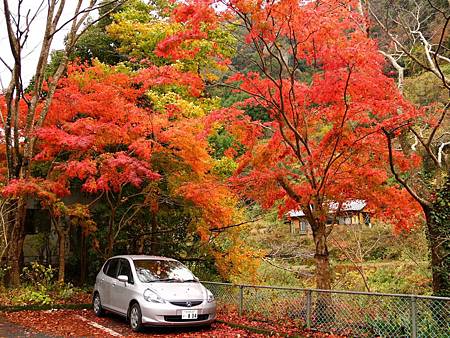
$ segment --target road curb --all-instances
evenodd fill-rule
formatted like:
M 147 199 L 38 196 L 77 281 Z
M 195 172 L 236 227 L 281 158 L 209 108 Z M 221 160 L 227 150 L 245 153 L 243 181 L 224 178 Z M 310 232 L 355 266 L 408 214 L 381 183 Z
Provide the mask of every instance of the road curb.
M 49 304 L 41 305 L 43 304 L 27 305 L 5 306 L 0 306 L 0 312 L 6 312 L 31 311 L 48 310 L 55 309 L 78 310 L 84 309 L 88 309 L 92 308 L 92 304 L 88 303 L 81 304 Z

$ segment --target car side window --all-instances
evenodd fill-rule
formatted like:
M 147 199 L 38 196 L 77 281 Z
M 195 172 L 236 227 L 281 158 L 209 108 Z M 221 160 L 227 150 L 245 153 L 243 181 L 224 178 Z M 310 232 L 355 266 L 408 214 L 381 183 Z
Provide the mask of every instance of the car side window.
M 118 259 L 113 259 L 111 260 L 110 260 L 106 274 L 111 277 L 116 278 L 117 274 L 118 265 L 119 261 Z
M 120 266 L 118 275 L 124 275 L 128 277 L 128 282 L 132 284 L 134 283 L 133 277 L 130 264 L 127 259 L 121 259 L 120 262 Z
M 107 274 L 107 271 L 109 266 L 110 260 L 108 260 L 104 265 L 103 269 L 103 273 L 106 274 Z

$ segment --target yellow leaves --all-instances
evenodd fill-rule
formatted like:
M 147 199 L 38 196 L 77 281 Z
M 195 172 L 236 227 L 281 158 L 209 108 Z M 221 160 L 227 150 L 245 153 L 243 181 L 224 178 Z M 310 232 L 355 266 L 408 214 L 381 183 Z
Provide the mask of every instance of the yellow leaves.
M 172 91 L 164 92 L 158 92 L 155 90 L 149 90 L 146 94 L 153 104 L 153 109 L 162 113 L 169 111 L 171 115 L 170 118 L 196 118 L 205 116 L 212 110 L 217 108 L 220 104 L 220 99 L 218 98 L 191 99 Z
M 199 209 L 200 217 L 196 225 L 197 233 L 203 242 L 211 242 L 210 249 L 210 253 L 214 256 L 216 267 L 222 277 L 228 280 L 256 282 L 257 270 L 265 253 L 264 251 L 253 248 L 244 241 L 241 235 L 246 232 L 248 225 L 244 225 L 246 218 L 246 209 L 239 207 L 239 201 L 237 196 L 231 191 L 227 185 L 211 180 L 206 180 L 196 183 L 192 182 L 183 186 L 179 191 L 183 197 L 193 202 Z
M 164 21 L 160 19 L 156 19 L 145 22 L 141 22 L 130 19 L 122 20 L 119 15 L 112 24 L 107 27 L 107 31 L 109 35 L 120 42 L 119 51 L 132 57 L 143 59 L 148 59 L 157 64 L 161 64 L 160 58 L 153 54 L 158 43 L 167 37 L 179 31 L 181 28 L 180 24 Z
M 214 174 L 223 179 L 227 178 L 233 175 L 238 166 L 236 162 L 231 158 L 226 156 L 224 156 L 220 159 L 215 161 L 212 171 Z
M 234 55 L 237 42 L 232 33 L 233 28 L 229 26 L 216 26 L 194 19 L 191 23 L 192 17 L 188 15 L 187 21 L 179 21 L 167 18 L 173 7 L 176 7 L 175 3 L 157 3 L 153 5 L 148 5 L 132 0 L 123 10 L 114 15 L 114 22 L 107 27 L 108 34 L 118 42 L 120 52 L 129 56 L 131 62 L 149 61 L 156 65 L 178 64 L 181 70 L 195 72 L 208 81 L 217 81 L 218 75 L 214 72 L 223 72 L 227 70 L 226 66 L 222 64 L 223 59 L 229 59 Z M 175 43 L 178 57 L 157 50 L 161 45 L 170 41 L 174 43 L 177 37 L 181 37 L 180 41 Z M 171 44 L 167 51 L 172 52 L 176 49 Z M 197 27 L 194 30 L 193 25 Z
M 222 277 L 233 282 L 242 282 L 257 283 L 257 271 L 261 263 L 261 259 L 265 254 L 265 251 L 256 249 L 248 245 L 242 240 L 232 235 L 229 241 L 230 245 L 225 250 L 213 251 L 213 255 L 215 258 L 216 267 Z

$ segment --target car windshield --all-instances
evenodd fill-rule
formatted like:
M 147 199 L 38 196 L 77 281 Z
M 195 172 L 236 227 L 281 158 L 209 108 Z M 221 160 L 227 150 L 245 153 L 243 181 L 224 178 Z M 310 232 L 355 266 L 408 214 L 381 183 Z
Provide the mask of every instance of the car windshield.
M 143 260 L 134 260 L 134 263 L 137 275 L 140 281 L 145 283 L 156 282 L 176 282 L 197 281 L 194 275 L 183 265 L 180 262 L 176 261 L 152 259 L 153 260 Z

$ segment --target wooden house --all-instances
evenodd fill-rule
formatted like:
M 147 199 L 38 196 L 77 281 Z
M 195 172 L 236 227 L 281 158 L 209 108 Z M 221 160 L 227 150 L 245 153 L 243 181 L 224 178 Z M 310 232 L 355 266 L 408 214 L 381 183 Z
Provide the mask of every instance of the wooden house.
M 330 225 L 334 223 L 335 224 L 351 226 L 352 225 L 363 225 L 371 227 L 370 218 L 370 214 L 365 210 L 367 203 L 363 200 L 350 200 L 339 206 L 339 204 L 335 202 L 329 203 L 329 211 L 327 223 Z M 292 210 L 287 214 L 288 222 L 290 225 L 290 232 L 293 234 L 310 234 L 312 231 L 308 221 L 303 211 L 301 210 Z

